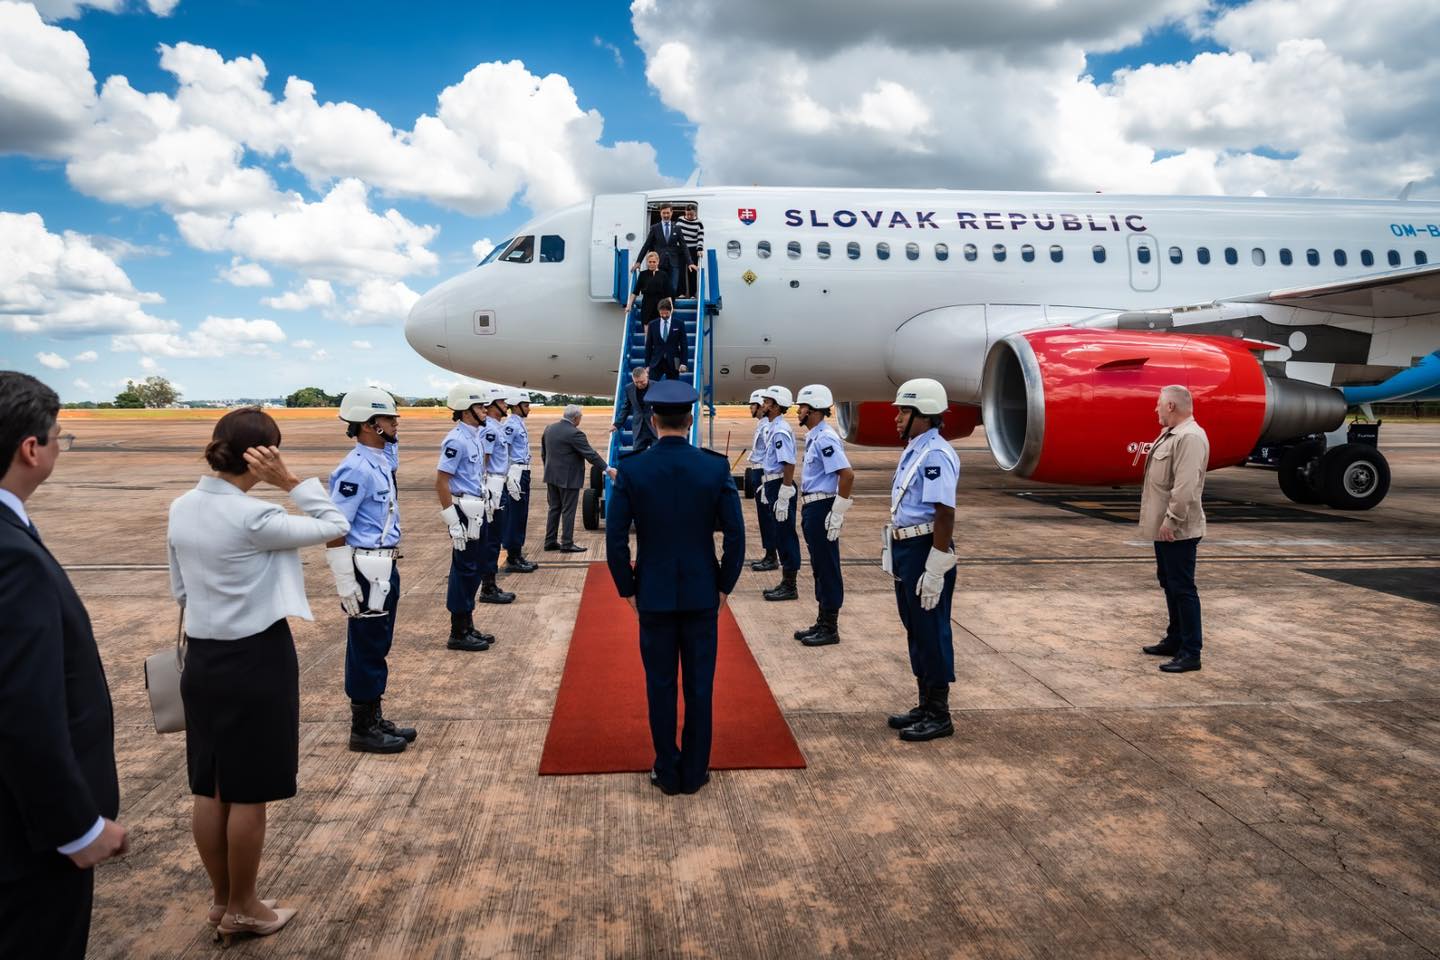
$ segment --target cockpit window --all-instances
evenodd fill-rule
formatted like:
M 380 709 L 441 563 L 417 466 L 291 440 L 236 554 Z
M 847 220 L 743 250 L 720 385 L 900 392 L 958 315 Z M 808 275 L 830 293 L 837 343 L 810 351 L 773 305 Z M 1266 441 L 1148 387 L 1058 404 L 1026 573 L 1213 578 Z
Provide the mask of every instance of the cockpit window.
M 512 242 L 512 238 L 508 238 L 494 246 L 480 262 L 477 266 L 482 266 L 491 262 L 498 258 Z
M 565 249 L 565 242 L 563 237 L 556 235 L 543 235 L 541 239 L 540 252 L 540 263 L 557 263 L 564 261 Z
M 517 238 L 509 244 L 500 258 L 500 262 L 515 263 L 528 263 L 533 260 L 534 252 L 534 235 L 525 235 Z

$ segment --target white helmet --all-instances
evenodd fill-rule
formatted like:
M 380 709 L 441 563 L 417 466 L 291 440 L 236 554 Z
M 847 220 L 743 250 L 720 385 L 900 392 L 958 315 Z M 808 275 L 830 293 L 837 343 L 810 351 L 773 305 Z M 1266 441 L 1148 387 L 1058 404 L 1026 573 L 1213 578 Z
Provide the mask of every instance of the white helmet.
M 365 423 L 375 416 L 399 416 L 393 396 L 384 389 L 368 386 L 349 391 L 342 398 L 339 410 L 339 419 L 349 423 Z
M 832 408 L 834 403 L 832 394 L 829 388 L 822 384 L 810 384 L 801 389 L 796 398 L 796 404 L 809 406 L 813 409 L 820 410 Z
M 512 405 L 530 402 L 530 396 L 527 390 L 512 388 L 508 390 L 503 398 L 507 404 Z
M 764 393 L 763 389 L 757 389 L 750 394 L 749 403 L 758 405 L 763 403 L 764 397 Z
M 780 385 L 772 385 L 761 391 L 761 397 L 773 399 L 777 405 L 782 408 L 787 408 L 792 405 L 793 400 L 791 392 L 788 388 Z
M 498 402 L 505 403 L 509 392 L 507 388 L 498 386 L 491 386 L 486 391 L 486 396 L 484 402 L 487 406 Z
M 453 411 L 464 411 L 477 404 L 483 405 L 487 402 L 486 391 L 478 385 L 461 383 L 450 387 L 447 398 L 447 405 Z
M 917 378 L 906 381 L 899 387 L 893 405 L 899 407 L 911 407 L 923 415 L 937 416 L 943 414 L 949 405 L 944 387 L 936 380 L 929 378 Z

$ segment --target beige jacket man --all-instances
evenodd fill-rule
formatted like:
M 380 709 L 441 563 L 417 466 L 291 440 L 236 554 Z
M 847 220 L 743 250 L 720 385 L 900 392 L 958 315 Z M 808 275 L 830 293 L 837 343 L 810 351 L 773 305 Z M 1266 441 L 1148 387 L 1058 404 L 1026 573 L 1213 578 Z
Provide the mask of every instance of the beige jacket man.
M 1206 529 L 1202 498 L 1209 453 L 1208 436 L 1192 416 L 1163 431 L 1153 444 L 1147 458 L 1143 482 L 1139 523 L 1141 534 L 1149 540 L 1162 540 L 1161 527 L 1168 524 L 1176 541 L 1204 537 Z

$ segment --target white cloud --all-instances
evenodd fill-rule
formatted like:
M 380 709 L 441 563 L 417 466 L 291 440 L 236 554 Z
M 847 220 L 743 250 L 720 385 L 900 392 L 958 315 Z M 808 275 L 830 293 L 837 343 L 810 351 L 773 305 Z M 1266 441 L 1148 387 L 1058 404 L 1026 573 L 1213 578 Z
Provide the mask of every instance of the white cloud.
M 329 359 L 329 353 L 324 348 L 317 350 L 311 355 L 311 359 L 317 362 L 324 361 Z
M 123 12 L 127 6 L 127 0 L 31 0 L 40 13 L 48 20 L 68 19 L 80 16 L 83 10 L 87 8 L 113 13 Z M 163 17 L 168 16 L 181 0 L 146 0 L 145 4 L 154 15 Z
M 476 241 L 472 244 L 471 249 L 472 254 L 477 263 L 483 260 L 494 249 L 495 244 L 490 238 L 486 237 Z
M 237 287 L 260 287 L 272 285 L 273 281 L 269 272 L 260 264 L 245 262 L 239 257 L 233 257 L 229 267 L 220 270 L 220 277 L 227 282 Z
M 145 356 L 139 360 L 139 364 L 143 371 L 147 373 L 155 373 L 161 369 L 159 363 L 151 357 Z M 169 335 L 152 335 L 155 336 L 165 337 Z M 151 335 L 141 335 L 144 336 L 153 336 Z
M 335 294 L 332 286 L 328 281 L 311 278 L 306 280 L 300 288 L 289 291 L 279 296 L 263 298 L 262 303 L 275 309 L 294 311 L 304 310 L 316 306 L 329 306 L 335 302 Z
M 292 346 L 297 349 L 306 350 L 313 349 L 315 345 L 314 341 L 307 339 L 301 339 L 299 340 L 292 341 Z
M 420 295 L 402 282 L 373 279 L 362 282 L 348 300 L 347 309 L 341 317 L 345 322 L 355 325 L 382 325 L 402 322 Z
M 73 358 L 75 362 L 86 363 L 95 362 L 98 358 L 98 353 L 92 349 L 78 354 Z
M 373 344 L 367 340 L 352 340 L 351 343 L 352 348 L 360 350 L 369 350 L 373 349 Z
M 86 392 L 92 390 L 92 386 L 86 379 L 76 377 L 72 382 L 75 387 Z
M 78 35 L 46 24 L 31 4 L 0 2 L 0 118 L 0 152 L 20 152 L 57 156 L 76 133 L 85 127 L 96 102 L 94 79 L 90 72 L 88 51 Z
M 70 362 L 58 354 L 50 352 L 41 352 L 36 354 L 37 361 L 47 368 L 56 370 L 68 368 L 70 366 Z
M 139 360 L 143 368 L 151 369 L 154 356 L 173 358 L 211 358 L 235 355 L 272 355 L 271 346 L 285 341 L 286 335 L 278 324 L 268 319 L 251 319 L 209 316 L 196 329 L 184 334 L 165 333 L 120 335 L 112 338 L 112 349 L 119 351 L 137 351 L 147 355 Z
M 20 333 L 42 333 L 58 337 L 84 336 L 99 333 L 162 331 L 174 330 L 174 323 L 148 315 L 142 305 L 162 302 L 160 295 L 137 291 L 126 273 L 113 258 L 96 247 L 90 238 L 74 232 L 51 233 L 38 213 L 18 214 L 0 211 L 0 329 Z
M 623 54 L 620 48 L 615 44 L 605 40 L 597 35 L 592 38 L 594 46 L 610 53 L 617 68 L 623 68 L 625 63 Z

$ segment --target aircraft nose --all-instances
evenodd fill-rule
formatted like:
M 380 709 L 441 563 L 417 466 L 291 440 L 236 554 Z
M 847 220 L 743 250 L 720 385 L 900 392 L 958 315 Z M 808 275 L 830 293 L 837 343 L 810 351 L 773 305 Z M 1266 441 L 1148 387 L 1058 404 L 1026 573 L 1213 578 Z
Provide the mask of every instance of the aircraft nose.
M 448 343 L 446 329 L 446 305 L 443 291 L 432 290 L 421 297 L 412 307 L 405 325 L 405 336 L 412 348 L 423 357 L 442 366 L 448 362 Z

